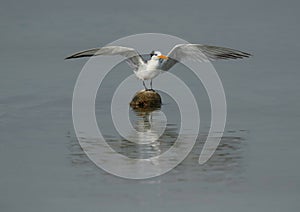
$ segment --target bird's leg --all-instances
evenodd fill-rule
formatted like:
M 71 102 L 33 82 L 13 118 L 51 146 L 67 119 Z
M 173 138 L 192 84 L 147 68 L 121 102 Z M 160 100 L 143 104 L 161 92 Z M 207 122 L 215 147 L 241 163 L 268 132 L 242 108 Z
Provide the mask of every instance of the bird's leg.
M 152 87 L 152 80 L 151 78 L 150 84 L 151 90 L 153 90 Z
M 143 81 L 143 85 L 146 91 L 147 90 L 148 90 L 145 84 L 144 79 Z

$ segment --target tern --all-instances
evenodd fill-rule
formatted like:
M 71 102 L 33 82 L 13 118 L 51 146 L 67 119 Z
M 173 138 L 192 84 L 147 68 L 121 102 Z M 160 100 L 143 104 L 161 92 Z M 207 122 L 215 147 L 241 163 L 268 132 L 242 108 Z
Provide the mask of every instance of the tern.
M 166 55 L 164 55 L 159 51 L 152 51 L 150 54 L 150 59 L 146 60 L 134 49 L 129 47 L 117 46 L 106 46 L 104 47 L 91 49 L 79 52 L 65 58 L 65 59 L 69 59 L 85 57 L 89 57 L 101 55 L 120 55 L 125 57 L 126 61 L 133 70 L 137 78 L 143 81 L 143 85 L 146 90 L 152 90 L 152 79 L 158 76 L 161 72 L 166 71 L 172 68 L 175 64 L 184 60 L 190 59 L 202 62 L 214 61 L 220 59 L 239 59 L 246 58 L 251 56 L 251 54 L 237 50 L 223 47 L 214 46 L 198 44 L 179 44 L 174 46 L 172 50 Z M 145 84 L 145 80 L 150 80 L 150 89 L 147 88 Z

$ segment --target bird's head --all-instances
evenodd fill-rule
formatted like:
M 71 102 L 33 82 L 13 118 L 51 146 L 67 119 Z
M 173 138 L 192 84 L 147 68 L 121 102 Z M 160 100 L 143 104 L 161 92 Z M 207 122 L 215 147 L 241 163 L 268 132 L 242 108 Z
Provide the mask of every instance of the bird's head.
M 153 60 L 166 59 L 164 60 L 168 59 L 168 57 L 164 55 L 162 55 L 162 53 L 158 51 L 153 51 L 150 53 L 150 57 L 152 61 Z

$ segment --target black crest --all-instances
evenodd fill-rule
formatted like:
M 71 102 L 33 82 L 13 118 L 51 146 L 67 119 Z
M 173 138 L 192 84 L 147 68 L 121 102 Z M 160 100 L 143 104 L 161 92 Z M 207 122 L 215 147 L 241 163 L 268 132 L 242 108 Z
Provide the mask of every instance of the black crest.
M 154 49 L 150 54 L 150 57 L 152 57 L 155 53 Z

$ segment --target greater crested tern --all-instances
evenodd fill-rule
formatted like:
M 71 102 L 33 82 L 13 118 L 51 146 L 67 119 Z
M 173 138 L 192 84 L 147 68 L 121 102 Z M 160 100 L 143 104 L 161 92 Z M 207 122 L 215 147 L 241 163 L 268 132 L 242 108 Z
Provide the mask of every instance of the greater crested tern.
M 163 71 L 167 71 L 177 63 L 187 59 L 190 59 L 202 62 L 214 61 L 220 59 L 239 59 L 246 58 L 251 56 L 251 54 L 237 50 L 221 47 L 207 45 L 197 44 L 179 44 L 174 46 L 172 50 L 165 57 L 161 52 L 157 51 L 151 51 L 149 60 L 145 60 L 135 49 L 127 47 L 119 46 L 106 46 L 104 47 L 91 49 L 79 52 L 67 57 L 66 59 L 71 59 L 75 58 L 88 57 L 100 55 L 120 55 L 125 57 L 128 59 L 126 61 L 133 70 L 138 79 L 143 80 L 143 85 L 147 91 L 148 90 L 145 84 L 145 80 L 150 80 L 150 86 L 152 91 L 152 79 L 159 75 Z

